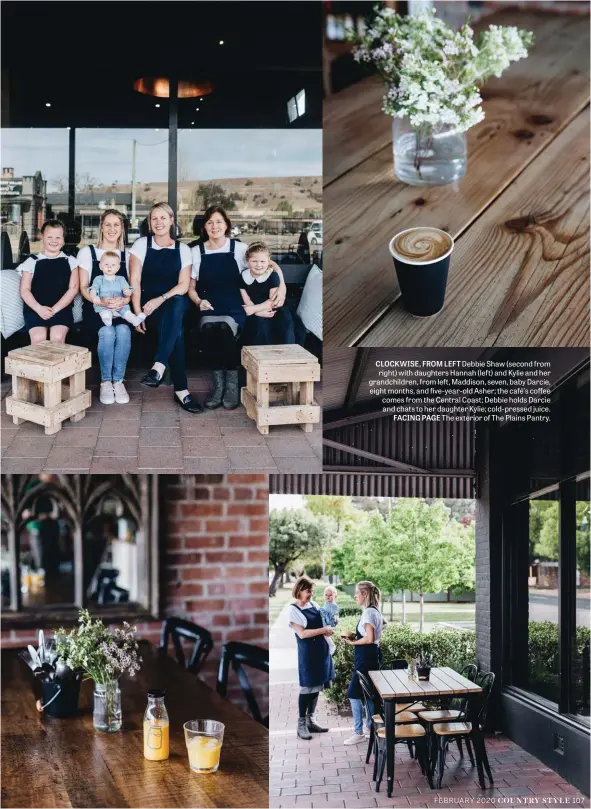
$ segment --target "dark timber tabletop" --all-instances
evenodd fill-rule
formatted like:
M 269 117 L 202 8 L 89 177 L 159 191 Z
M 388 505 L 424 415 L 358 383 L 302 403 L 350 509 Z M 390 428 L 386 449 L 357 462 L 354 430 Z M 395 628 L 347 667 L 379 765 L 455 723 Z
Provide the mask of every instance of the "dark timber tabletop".
M 475 25 L 514 25 L 534 32 L 535 42 L 528 58 L 514 63 L 502 77 L 487 82 L 482 91 L 486 119 L 468 131 L 468 168 L 461 182 L 441 187 L 415 187 L 398 182 L 393 175 L 392 119 L 381 112 L 382 83 L 373 76 L 325 100 L 323 117 L 325 242 L 324 271 L 325 344 L 336 346 L 587 346 L 589 341 L 588 247 L 589 227 L 589 22 L 586 16 L 506 8 Z M 442 227 L 456 239 L 443 311 L 437 316 L 423 319 L 412 317 L 403 309 L 388 243 L 397 232 L 418 225 Z
M 122 731 L 110 734 L 95 732 L 92 721 L 92 681 L 83 683 L 80 701 L 81 716 L 70 719 L 50 718 L 36 712 L 33 675 L 12 650 L 2 650 L 2 806 L 7 807 L 237 807 L 268 807 L 268 733 L 266 729 L 182 668 L 172 658 L 162 658 L 156 649 L 144 641 L 140 650 L 145 663 L 137 676 L 121 680 L 123 719 Z M 226 725 L 219 770 L 216 774 L 200 775 L 190 772 L 182 723 L 195 718 L 217 719 Z M 166 703 L 170 719 L 170 758 L 163 762 L 149 762 L 143 756 L 143 719 L 149 687 L 159 687 L 167 689 Z

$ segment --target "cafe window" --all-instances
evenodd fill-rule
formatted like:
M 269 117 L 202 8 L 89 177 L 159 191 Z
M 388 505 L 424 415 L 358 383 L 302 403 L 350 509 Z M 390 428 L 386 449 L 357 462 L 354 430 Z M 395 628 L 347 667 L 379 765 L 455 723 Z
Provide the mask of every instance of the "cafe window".
M 75 215 L 80 231 L 79 246 L 96 243 L 100 216 L 106 208 L 116 208 L 129 220 L 128 241 L 130 245 L 140 236 L 140 228 L 153 202 L 166 202 L 168 198 L 168 129 L 76 129 L 75 164 Z M 68 193 L 47 196 L 55 215 L 68 215 Z
M 158 609 L 157 581 L 158 563 L 156 540 L 158 520 L 158 476 L 5 475 L 2 480 L 2 599 L 5 625 L 23 626 L 30 620 L 53 620 L 57 614 L 67 620 L 80 606 L 87 606 L 110 617 L 123 610 L 127 613 L 155 617 Z
M 544 432 L 540 427 L 524 424 L 511 428 L 501 440 L 505 462 L 510 451 L 511 463 L 505 463 L 507 492 L 522 490 L 507 510 L 503 521 L 505 596 L 504 623 L 506 670 L 504 685 L 518 689 L 547 708 L 589 723 L 589 641 L 590 637 L 589 604 L 589 531 L 590 527 L 589 472 L 581 470 L 589 458 L 589 423 L 578 418 L 581 411 L 588 407 L 589 377 L 587 368 L 559 387 L 553 397 L 552 422 L 546 426 L 546 454 L 542 451 Z M 550 479 L 554 482 L 542 488 L 539 484 Z M 537 482 L 538 490 L 522 492 L 528 486 L 533 489 Z M 535 450 L 523 452 L 528 446 Z
M 280 264 L 308 264 L 315 260 L 319 263 L 322 250 L 322 143 L 320 130 L 239 129 L 201 130 L 184 129 L 179 132 L 177 169 L 178 191 L 178 219 L 184 237 L 194 239 L 201 235 L 204 211 L 214 203 L 225 208 L 232 222 L 232 237 L 248 243 L 261 240 L 267 243 L 275 260 Z

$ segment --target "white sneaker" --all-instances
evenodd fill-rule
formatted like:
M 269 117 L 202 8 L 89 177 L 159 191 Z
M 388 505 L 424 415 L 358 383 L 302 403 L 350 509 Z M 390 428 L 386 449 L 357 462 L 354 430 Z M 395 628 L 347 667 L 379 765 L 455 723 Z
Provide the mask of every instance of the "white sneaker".
M 101 382 L 100 389 L 100 402 L 104 404 L 112 404 L 116 402 L 115 394 L 112 382 Z
M 365 742 L 365 736 L 362 734 L 353 734 L 352 736 L 343 741 L 344 745 L 353 745 Z
M 113 383 L 115 402 L 119 404 L 127 404 L 130 400 L 129 394 L 128 394 L 124 385 L 123 381 Z

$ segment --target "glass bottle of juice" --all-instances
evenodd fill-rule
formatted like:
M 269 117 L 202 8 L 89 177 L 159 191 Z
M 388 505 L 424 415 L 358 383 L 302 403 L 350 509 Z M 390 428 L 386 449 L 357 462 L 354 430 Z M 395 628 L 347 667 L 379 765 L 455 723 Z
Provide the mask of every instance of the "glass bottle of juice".
M 165 691 L 161 689 L 151 689 L 148 693 L 148 703 L 144 717 L 144 755 L 146 759 L 154 761 L 161 761 L 169 758 L 169 719 L 166 707 L 164 703 Z

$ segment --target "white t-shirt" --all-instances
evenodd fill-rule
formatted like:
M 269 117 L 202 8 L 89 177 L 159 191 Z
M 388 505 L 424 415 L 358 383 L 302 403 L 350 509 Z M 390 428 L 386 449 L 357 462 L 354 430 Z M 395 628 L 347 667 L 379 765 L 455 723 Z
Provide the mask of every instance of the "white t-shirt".
M 140 237 L 133 245 L 129 253 L 138 258 L 142 267 L 147 253 L 147 237 Z M 181 261 L 181 268 L 184 268 L 192 264 L 192 260 L 191 249 L 184 242 L 179 242 L 180 255 Z M 152 248 L 156 250 L 167 249 L 175 249 L 175 244 L 164 247 L 158 245 L 152 238 Z
M 306 606 L 299 608 L 294 604 L 290 604 L 288 611 L 288 624 L 294 623 L 300 625 L 305 628 L 307 627 L 307 620 L 300 610 L 305 610 L 315 606 L 318 610 L 319 608 L 318 604 L 311 600 Z
M 372 625 L 374 629 L 374 643 L 378 643 L 381 637 L 383 630 L 383 619 L 381 613 L 375 608 L 368 607 L 363 610 L 358 626 L 359 632 L 363 638 L 368 634 L 365 627 L 368 624 Z
M 235 241 L 234 250 L 234 256 L 238 267 L 240 271 L 245 270 L 248 266 L 246 259 L 247 244 L 243 242 Z M 200 246 L 196 246 L 191 249 L 192 257 L 192 278 L 198 281 L 201 258 Z M 215 249 L 210 249 L 205 246 L 205 254 L 216 254 L 229 253 L 231 240 L 228 238 L 222 247 Z
M 22 263 L 17 267 L 17 271 L 22 275 L 23 272 L 34 274 L 36 264 L 38 260 L 46 259 L 50 260 L 67 257 L 68 259 L 71 271 L 77 269 L 78 263 L 78 259 L 71 256 L 67 256 L 61 251 L 58 256 L 49 257 L 42 253 L 38 254 L 37 261 L 30 256 Z
M 78 251 L 77 260 L 78 266 L 83 268 L 87 272 L 89 279 L 92 272 L 92 256 L 90 246 L 84 246 Z M 95 247 L 95 252 L 99 262 L 106 249 Z M 125 254 L 128 276 L 129 274 L 129 250 L 125 247 Z M 121 251 L 117 250 L 116 251 L 119 256 Z

